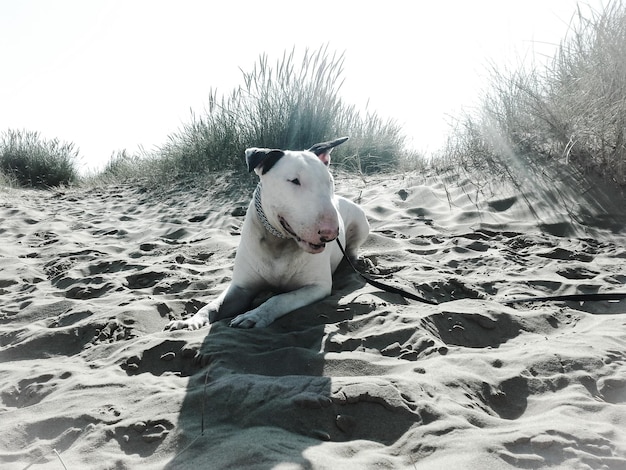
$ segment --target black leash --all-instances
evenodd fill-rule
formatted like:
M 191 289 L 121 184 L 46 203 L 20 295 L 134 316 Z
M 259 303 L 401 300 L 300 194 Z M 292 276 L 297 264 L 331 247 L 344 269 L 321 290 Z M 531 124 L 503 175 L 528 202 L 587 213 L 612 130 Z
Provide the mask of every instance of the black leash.
M 578 301 L 582 302 L 587 301 L 617 301 L 626 299 L 626 292 L 617 293 L 605 293 L 583 294 L 558 295 L 552 296 L 546 296 L 523 298 L 508 300 L 500 300 L 501 303 L 506 304 L 513 304 L 530 302 L 553 301 Z
M 497 300 L 501 303 L 507 305 L 511 304 L 549 301 L 618 301 L 626 299 L 626 292 L 618 292 L 616 293 L 575 294 L 567 295 L 544 296 L 536 297 L 531 297 L 507 300 Z M 336 240 L 344 257 L 353 270 L 367 283 L 384 291 L 397 294 L 403 297 L 431 305 L 440 305 L 437 302 L 424 298 L 406 290 L 380 282 L 362 274 L 355 266 L 346 253 L 338 238 Z
M 354 265 L 351 260 L 347 255 L 343 247 L 338 238 L 336 240 L 344 257 L 353 270 L 367 283 L 384 291 L 401 295 L 402 297 L 414 300 L 431 305 L 438 305 L 438 303 L 434 301 L 426 299 L 408 291 L 386 284 L 382 283 L 362 274 Z

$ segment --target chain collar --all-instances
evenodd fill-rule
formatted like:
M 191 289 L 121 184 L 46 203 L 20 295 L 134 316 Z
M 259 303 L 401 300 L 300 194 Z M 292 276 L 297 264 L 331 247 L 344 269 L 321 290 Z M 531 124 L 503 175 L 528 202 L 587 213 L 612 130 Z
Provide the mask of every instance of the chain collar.
M 273 235 L 279 238 L 287 239 L 291 237 L 286 236 L 275 228 L 268 220 L 262 207 L 261 200 L 261 191 L 262 187 L 260 181 L 255 189 L 254 196 L 254 203 L 256 210 L 258 216 L 266 230 Z

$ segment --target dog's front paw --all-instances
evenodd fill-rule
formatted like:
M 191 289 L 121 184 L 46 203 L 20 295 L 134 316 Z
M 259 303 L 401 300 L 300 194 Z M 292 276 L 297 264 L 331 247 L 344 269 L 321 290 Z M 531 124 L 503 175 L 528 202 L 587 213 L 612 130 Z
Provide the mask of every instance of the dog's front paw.
M 272 321 L 265 316 L 258 313 L 251 312 L 247 312 L 236 317 L 228 324 L 232 327 L 243 328 L 260 328 L 268 326 Z
M 183 329 L 196 330 L 202 327 L 208 323 L 208 317 L 204 315 L 201 315 L 199 311 L 197 314 L 190 318 L 186 320 L 175 320 L 171 321 L 165 326 L 165 330 L 173 331 Z

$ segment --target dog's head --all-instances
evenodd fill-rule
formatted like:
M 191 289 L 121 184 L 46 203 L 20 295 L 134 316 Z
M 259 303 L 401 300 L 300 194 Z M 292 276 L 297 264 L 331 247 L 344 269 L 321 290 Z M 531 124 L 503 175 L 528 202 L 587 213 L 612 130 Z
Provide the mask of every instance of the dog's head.
M 347 137 L 318 144 L 305 151 L 293 151 L 250 147 L 246 152 L 246 161 L 249 171 L 255 171 L 262 181 L 262 206 L 269 223 L 285 235 L 294 239 L 302 249 L 310 253 L 322 253 L 326 243 L 338 238 L 340 219 L 334 201 L 334 182 L 328 169 L 332 149 L 347 140 Z

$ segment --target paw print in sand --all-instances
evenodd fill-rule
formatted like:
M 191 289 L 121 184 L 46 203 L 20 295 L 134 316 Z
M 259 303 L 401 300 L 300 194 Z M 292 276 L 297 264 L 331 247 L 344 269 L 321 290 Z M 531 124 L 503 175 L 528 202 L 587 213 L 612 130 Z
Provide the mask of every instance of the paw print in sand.
M 154 452 L 154 448 L 166 437 L 174 426 L 170 421 L 163 419 L 152 421 L 140 421 L 128 426 L 118 426 L 111 432 L 112 436 L 117 440 L 122 450 L 127 453 L 133 453 L 142 456 L 147 456 Z
M 111 319 L 101 330 L 97 330 L 94 338 L 91 342 L 92 344 L 111 343 L 119 341 L 131 339 L 137 336 L 132 332 L 132 328 L 122 323 L 116 319 Z

